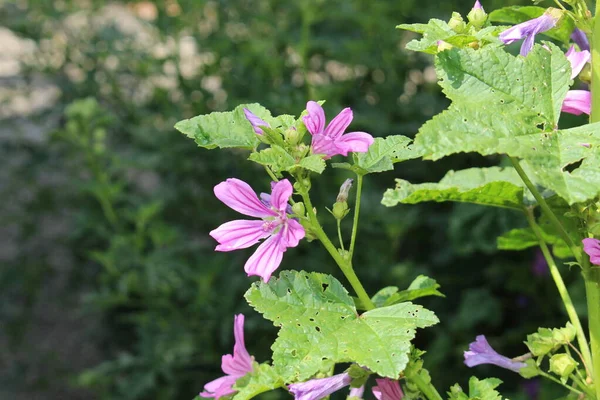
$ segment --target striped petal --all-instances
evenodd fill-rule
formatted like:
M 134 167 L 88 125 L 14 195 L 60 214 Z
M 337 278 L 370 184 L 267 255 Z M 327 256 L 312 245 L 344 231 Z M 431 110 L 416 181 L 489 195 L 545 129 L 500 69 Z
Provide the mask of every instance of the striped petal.
M 249 185 L 245 182 L 235 178 L 230 178 L 214 187 L 214 192 L 217 198 L 231 208 L 245 215 L 262 218 L 278 215 L 265 206 L 258 198 L 256 194 Z
M 260 276 L 264 282 L 268 282 L 272 274 L 279 266 L 286 248 L 282 243 L 282 235 L 280 233 L 271 236 L 260 245 L 255 252 L 247 261 L 244 268 L 248 276 Z
M 208 234 L 220 243 L 215 250 L 225 252 L 247 248 L 255 244 L 260 240 L 269 236 L 272 232 L 263 230 L 264 220 L 235 220 L 223 224 Z

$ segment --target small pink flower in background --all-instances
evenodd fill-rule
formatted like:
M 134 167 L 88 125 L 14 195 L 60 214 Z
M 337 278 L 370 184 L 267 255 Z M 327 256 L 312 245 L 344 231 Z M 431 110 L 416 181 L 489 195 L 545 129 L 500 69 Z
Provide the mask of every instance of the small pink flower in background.
M 600 241 L 596 239 L 591 238 L 587 238 L 582 241 L 584 246 L 583 248 L 585 253 L 586 253 L 590 256 L 590 260 L 592 264 L 596 265 L 600 265 Z
M 211 231 L 210 235 L 220 243 L 215 250 L 225 252 L 247 248 L 265 239 L 246 263 L 244 269 L 249 276 L 254 275 L 260 276 L 267 283 L 272 273 L 279 267 L 284 253 L 288 247 L 295 247 L 305 235 L 304 229 L 298 221 L 287 217 L 288 203 L 293 191 L 291 183 L 286 179 L 279 181 L 272 186 L 272 192 L 269 198 L 270 207 L 259 199 L 256 194 L 248 184 L 238 179 L 230 178 L 214 187 L 214 192 L 217 198 L 231 208 L 245 215 L 260 218 L 260 220 L 236 220 L 228 222 Z
M 298 383 L 289 385 L 289 391 L 295 396 L 295 400 L 319 400 L 349 385 L 350 385 L 352 378 L 346 372 L 329 377 L 318 379 L 313 379 L 302 383 Z
M 574 46 L 571 46 L 565 54 L 571 65 L 572 70 L 571 79 L 573 79 L 579 74 L 586 64 L 590 61 L 591 57 L 590 52 L 586 50 L 580 51 L 576 51 Z
M 377 385 L 372 388 L 372 391 L 377 400 L 401 400 L 404 396 L 398 381 L 386 378 L 384 379 L 376 379 Z
M 525 39 L 521 47 L 520 55 L 525 56 L 530 52 L 533 47 L 536 34 L 547 31 L 555 27 L 559 19 L 559 16 L 555 15 L 555 13 L 547 11 L 542 16 L 516 25 L 504 31 L 499 35 L 499 39 L 506 44 L 510 44 L 516 41 L 524 38 Z
M 266 122 L 257 116 L 248 109 L 244 108 L 243 110 L 246 117 L 253 127 L 255 132 L 256 133 L 260 135 L 264 134 L 264 131 L 260 128 L 261 126 L 270 127 L 270 125 Z
M 233 355 L 229 354 L 223 356 L 221 368 L 226 375 L 210 382 L 205 385 L 204 392 L 200 393 L 201 397 L 218 399 L 236 392 L 232 388 L 236 381 L 248 373 L 252 372 L 254 359 L 247 351 L 245 347 L 243 327 L 244 327 L 244 314 L 237 314 L 234 319 L 234 335 L 235 341 Z
M 483 364 L 491 364 L 514 371 L 518 373 L 520 369 L 526 366 L 526 363 L 514 361 L 497 353 L 489 344 L 483 334 L 476 337 L 476 341 L 471 343 L 469 346 L 469 351 L 464 351 L 464 362 L 468 367 L 472 367 Z
M 346 108 L 339 113 L 334 119 L 330 121 L 329 125 L 325 126 L 326 121 L 324 110 L 317 102 L 309 101 L 307 104 L 308 115 L 303 117 L 303 121 L 307 129 L 312 134 L 312 154 L 324 154 L 326 158 L 330 158 L 336 155 L 342 155 L 347 156 L 349 152 L 367 152 L 369 147 L 374 141 L 373 137 L 369 134 L 364 132 L 354 132 L 343 134 L 352 121 L 353 117 L 351 108 Z
M 568 91 L 561 108 L 561 111 L 576 115 L 580 115 L 584 113 L 589 115 L 591 111 L 591 93 L 586 90 L 572 90 Z

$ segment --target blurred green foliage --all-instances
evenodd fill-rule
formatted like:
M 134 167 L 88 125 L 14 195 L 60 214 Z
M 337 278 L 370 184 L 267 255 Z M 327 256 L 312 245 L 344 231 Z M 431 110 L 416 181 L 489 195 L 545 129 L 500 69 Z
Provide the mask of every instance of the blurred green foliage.
M 241 267 L 250 252 L 215 253 L 208 232 L 235 214 L 213 197 L 212 187 L 227 177 L 239 177 L 265 192 L 269 183 L 259 167 L 245 161 L 245 152 L 200 150 L 172 128 L 177 120 L 257 101 L 275 113 L 299 114 L 308 99 L 325 99 L 329 117 L 347 105 L 355 112 L 353 128 L 381 136 L 398 133 L 412 137 L 421 124 L 448 104 L 439 91 L 429 57 L 403 50 L 413 35 L 393 29 L 399 23 L 423 22 L 433 16 L 447 20 L 454 9 L 466 15 L 473 2 L 339 0 L 286 2 L 274 0 L 169 0 L 165 1 L 19 0 L 0 3 L 0 41 L 7 44 L 0 81 L 1 222 L 0 273 L 0 339 L 6 354 L 0 364 L 0 395 L 17 399 L 87 398 L 135 400 L 148 399 L 191 399 L 207 382 L 220 375 L 220 355 L 231 352 L 233 313 L 246 312 L 247 347 L 259 362 L 268 358 L 276 329 L 250 310 L 241 297 L 250 284 Z M 418 346 L 427 350 L 426 364 L 441 391 L 456 382 L 465 385 L 469 374 L 498 376 L 507 382 L 499 389 L 519 393 L 523 380 L 513 373 L 485 367 L 470 370 L 462 364 L 462 353 L 477 334 L 485 334 L 501 353 L 515 356 L 528 351 L 521 341 L 539 326 L 563 326 L 566 319 L 550 278 L 531 269 L 536 254 L 497 252 L 496 236 L 523 225 L 518 213 L 467 205 L 431 204 L 386 208 L 379 204 L 384 190 L 398 177 L 416 183 L 438 181 L 448 169 L 498 165 L 501 159 L 461 154 L 438 162 L 408 161 L 397 170 L 366 178 L 356 264 L 370 294 L 387 285 L 406 286 L 421 273 L 437 279 L 446 298 L 427 298 L 423 303 L 440 317 L 441 324 L 416 338 Z M 284 267 L 339 274 L 325 253 L 315 242 L 287 252 Z M 347 173 L 329 169 L 314 185 L 314 200 L 324 220 Z M 526 2 L 496 0 L 484 2 L 485 9 Z M 576 273 L 563 268 L 568 282 Z M 333 218 L 326 227 L 334 233 Z

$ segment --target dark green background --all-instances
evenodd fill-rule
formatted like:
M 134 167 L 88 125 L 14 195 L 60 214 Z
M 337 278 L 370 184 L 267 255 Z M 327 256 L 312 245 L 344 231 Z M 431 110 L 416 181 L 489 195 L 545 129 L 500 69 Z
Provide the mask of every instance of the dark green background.
M 0 399 L 192 399 L 206 382 L 220 376 L 220 356 L 231 351 L 233 313 L 246 313 L 246 345 L 259 362 L 268 360 L 276 329 L 246 306 L 242 296 L 252 280 L 244 275 L 242 265 L 252 250 L 216 254 L 208 232 L 236 215 L 213 196 L 212 187 L 229 176 L 249 181 L 259 191 L 268 191 L 268 179 L 257 165 L 245 161 L 246 152 L 203 150 L 171 128 L 179 120 L 248 102 L 259 102 L 275 113 L 299 114 L 309 99 L 325 99 L 329 119 L 347 105 L 356 115 L 351 128 L 382 136 L 394 134 L 413 136 L 423 122 L 447 106 L 432 76 L 431 56 L 404 51 L 404 44 L 415 35 L 393 29 L 399 23 L 426 22 L 431 16 L 447 20 L 454 9 L 466 16 L 472 1 L 398 0 L 215 1 L 175 0 L 153 2 L 16 0 L 0 3 L 0 88 L 0 327 Z M 495 367 L 466 368 L 461 355 L 477 334 L 486 334 L 492 346 L 512 357 L 527 352 L 522 340 L 539 326 L 558 326 L 567 321 L 549 276 L 533 272 L 534 252 L 510 253 L 495 250 L 495 237 L 524 222 L 509 211 L 456 204 L 426 204 L 388 209 L 379 204 L 383 192 L 398 177 L 415 182 L 438 181 L 447 170 L 500 164 L 501 158 L 460 154 L 438 162 L 410 161 L 397 166 L 396 171 L 366 178 L 355 268 L 371 294 L 385 285 L 407 286 L 418 273 L 436 278 L 447 297 L 421 300 L 438 314 L 442 323 L 418 334 L 417 345 L 428 351 L 426 362 L 440 392 L 456 382 L 465 385 L 470 375 L 502 377 L 506 394 L 523 399 L 523 378 Z M 318 243 L 303 243 L 285 254 L 284 267 L 331 273 L 346 282 Z M 347 173 L 329 169 L 314 184 L 314 201 L 333 235 L 335 226 L 324 217 Z M 494 0 L 483 2 L 486 9 L 527 2 Z M 550 385 L 540 398 L 557 397 L 562 392 Z M 577 282 L 577 273 L 563 268 L 568 282 Z M 572 295 L 581 303 L 581 288 L 574 283 Z

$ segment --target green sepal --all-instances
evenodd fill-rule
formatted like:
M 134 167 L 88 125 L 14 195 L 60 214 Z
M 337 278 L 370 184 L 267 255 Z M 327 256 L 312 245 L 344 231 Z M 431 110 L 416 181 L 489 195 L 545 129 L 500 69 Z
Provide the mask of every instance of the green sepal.
M 358 388 L 364 385 L 368 379 L 371 374 L 371 372 L 365 369 L 360 367 L 356 364 L 352 364 L 348 370 L 346 371 L 352 379 L 351 386 L 353 388 Z
M 535 360 L 531 358 L 530 358 L 526 360 L 525 361 L 526 366 L 519 369 L 519 374 L 524 378 L 529 379 L 540 375 L 540 371 L 538 366 Z
M 552 355 L 549 361 L 549 370 L 559 376 L 565 381 L 573 372 L 578 367 L 579 363 L 572 358 L 569 354 L 563 353 Z
M 449 201 L 463 202 L 522 210 L 524 190 L 522 182 L 514 169 L 510 168 L 490 167 L 492 168 L 474 168 L 457 171 L 449 171 L 439 183 L 412 184 L 402 179 L 396 179 L 396 188 L 386 190 L 381 203 L 391 208 L 399 203 L 412 204 L 428 201 L 442 202 Z
M 248 400 L 262 393 L 279 388 L 284 386 L 284 382 L 281 376 L 278 375 L 273 367 L 267 363 L 259 364 L 255 362 L 254 367 L 252 372 L 238 379 L 232 388 L 238 392 L 232 396 L 234 400 Z
M 489 21 L 510 25 L 515 25 L 541 16 L 546 10 L 546 8 L 531 6 L 509 6 L 492 11 L 489 15 Z M 564 17 L 558 22 L 556 27 L 547 31 L 541 33 L 541 34 L 564 43 L 568 43 L 574 28 L 574 24 L 571 18 L 567 17 Z
M 411 341 L 415 335 L 416 328 L 423 328 L 438 323 L 437 317 L 430 311 L 408 302 L 372 310 L 359 315 L 350 296 L 340 283 L 333 277 L 325 274 L 290 271 L 283 271 L 277 279 L 272 278 L 269 283 L 257 282 L 246 292 L 245 297 L 250 305 L 280 328 L 277 339 L 272 347 L 274 367 L 286 382 L 301 381 L 309 378 L 321 370 L 342 362 L 354 362 L 384 377 L 396 378 L 406 365 Z
M 272 146 L 261 151 L 251 153 L 248 159 L 262 165 L 269 166 L 274 173 L 279 174 L 284 171 L 292 172 L 298 168 L 302 168 L 321 174 L 325 168 L 325 162 L 321 156 L 317 155 L 313 155 L 303 158 L 298 161 L 282 147 L 277 145 L 272 145 Z
M 525 343 L 534 356 L 543 356 L 558 349 L 561 346 L 566 345 L 573 341 L 576 335 L 576 330 L 570 322 L 568 322 L 564 328 L 539 328 L 537 332 L 527 336 L 527 340 Z

